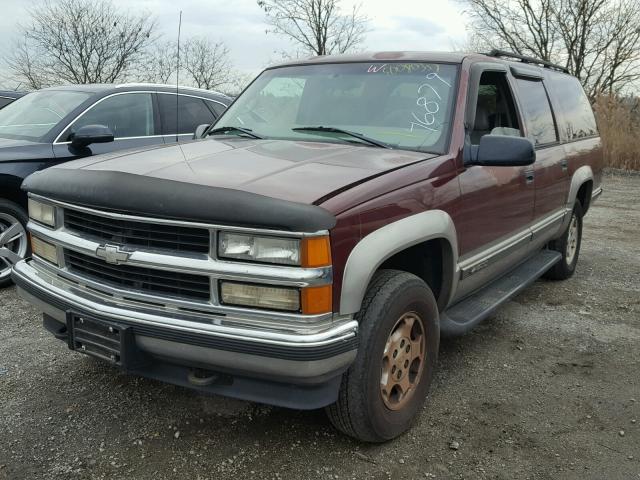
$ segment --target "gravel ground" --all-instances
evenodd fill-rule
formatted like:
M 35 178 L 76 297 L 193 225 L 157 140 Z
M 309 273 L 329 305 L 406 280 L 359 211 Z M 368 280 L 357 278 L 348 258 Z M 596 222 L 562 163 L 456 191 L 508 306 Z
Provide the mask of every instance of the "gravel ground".
M 586 218 L 582 252 L 577 273 L 571 280 L 558 283 L 539 281 L 468 336 L 442 343 L 439 371 L 424 410 L 413 431 L 385 445 L 363 445 L 333 431 L 322 412 L 298 412 L 216 397 L 203 397 L 188 390 L 122 374 L 68 349 L 42 330 L 40 316 L 11 289 L 0 291 L 0 479 L 160 479 L 178 478 L 201 479 L 364 479 L 420 478 L 465 479 L 640 479 L 640 176 L 613 176 L 606 178 L 605 193 Z

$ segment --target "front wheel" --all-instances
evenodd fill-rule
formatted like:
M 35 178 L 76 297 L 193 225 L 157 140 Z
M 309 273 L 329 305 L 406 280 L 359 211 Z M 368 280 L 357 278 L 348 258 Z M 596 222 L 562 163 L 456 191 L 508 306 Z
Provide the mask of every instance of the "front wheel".
M 562 280 L 570 278 L 574 274 L 577 264 L 580 250 L 583 225 L 583 210 L 580 202 L 576 200 L 567 229 L 560 238 L 549 243 L 549 249 L 560 252 L 562 256 L 561 260 L 545 273 L 543 277 L 554 280 Z
M 26 225 L 28 221 L 28 216 L 22 207 L 12 202 L 0 198 L 0 288 L 5 287 L 11 284 L 11 269 L 13 265 L 29 254 L 29 243 L 26 229 Z
M 327 408 L 327 413 L 334 426 L 344 433 L 363 441 L 382 442 L 396 437 L 409 429 L 423 405 L 437 365 L 439 342 L 439 319 L 436 299 L 426 283 L 416 276 L 406 272 L 391 270 L 380 270 L 374 277 L 367 291 L 362 308 L 356 317 L 360 324 L 359 333 L 360 340 L 357 357 L 350 369 L 343 375 L 338 401 Z

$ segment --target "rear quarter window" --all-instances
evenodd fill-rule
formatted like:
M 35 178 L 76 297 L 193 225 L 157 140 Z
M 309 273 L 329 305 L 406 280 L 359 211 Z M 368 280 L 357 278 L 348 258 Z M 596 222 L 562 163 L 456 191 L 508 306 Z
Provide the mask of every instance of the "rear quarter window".
M 598 133 L 596 122 L 591 105 L 579 80 L 568 75 L 560 74 L 550 75 L 547 81 L 552 92 L 558 103 L 562 113 L 562 118 L 559 123 L 559 129 L 569 141 L 596 136 Z

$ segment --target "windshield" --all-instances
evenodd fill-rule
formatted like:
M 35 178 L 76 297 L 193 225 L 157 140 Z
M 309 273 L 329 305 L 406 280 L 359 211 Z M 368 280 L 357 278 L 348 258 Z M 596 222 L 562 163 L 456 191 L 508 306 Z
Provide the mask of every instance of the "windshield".
M 90 93 L 70 91 L 40 91 L 26 95 L 0 110 L 0 137 L 5 138 L 38 141 L 50 131 L 70 112 L 91 96 Z
M 443 153 L 449 137 L 451 112 L 454 97 L 457 68 L 453 65 L 415 62 L 411 63 L 372 63 L 326 64 L 285 67 L 264 71 L 223 115 L 214 128 L 233 127 L 245 129 L 263 138 L 349 142 L 372 145 L 354 136 L 334 131 L 338 129 L 396 148 Z M 242 135 L 239 131 L 225 130 L 218 133 Z M 326 128 L 292 131 L 301 127 L 324 127 Z

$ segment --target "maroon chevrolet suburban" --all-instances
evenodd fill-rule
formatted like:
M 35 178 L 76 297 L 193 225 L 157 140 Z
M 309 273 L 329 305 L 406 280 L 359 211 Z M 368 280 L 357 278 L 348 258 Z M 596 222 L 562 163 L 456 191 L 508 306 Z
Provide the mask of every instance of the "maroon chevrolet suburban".
M 190 144 L 161 146 L 82 159 L 30 175 L 22 186 L 28 193 L 33 258 L 16 263 L 12 276 L 22 295 L 44 311 L 44 327 L 70 348 L 102 359 L 126 371 L 207 392 L 299 409 L 325 408 L 338 430 L 365 441 L 386 441 L 407 430 L 423 405 L 436 368 L 440 336 L 464 334 L 537 278 L 566 279 L 574 273 L 579 255 L 583 218 L 601 189 L 602 150 L 594 116 L 579 81 L 554 64 L 495 50 L 489 55 L 401 52 L 319 57 L 267 68 L 212 126 L 198 128 L 203 138 Z

